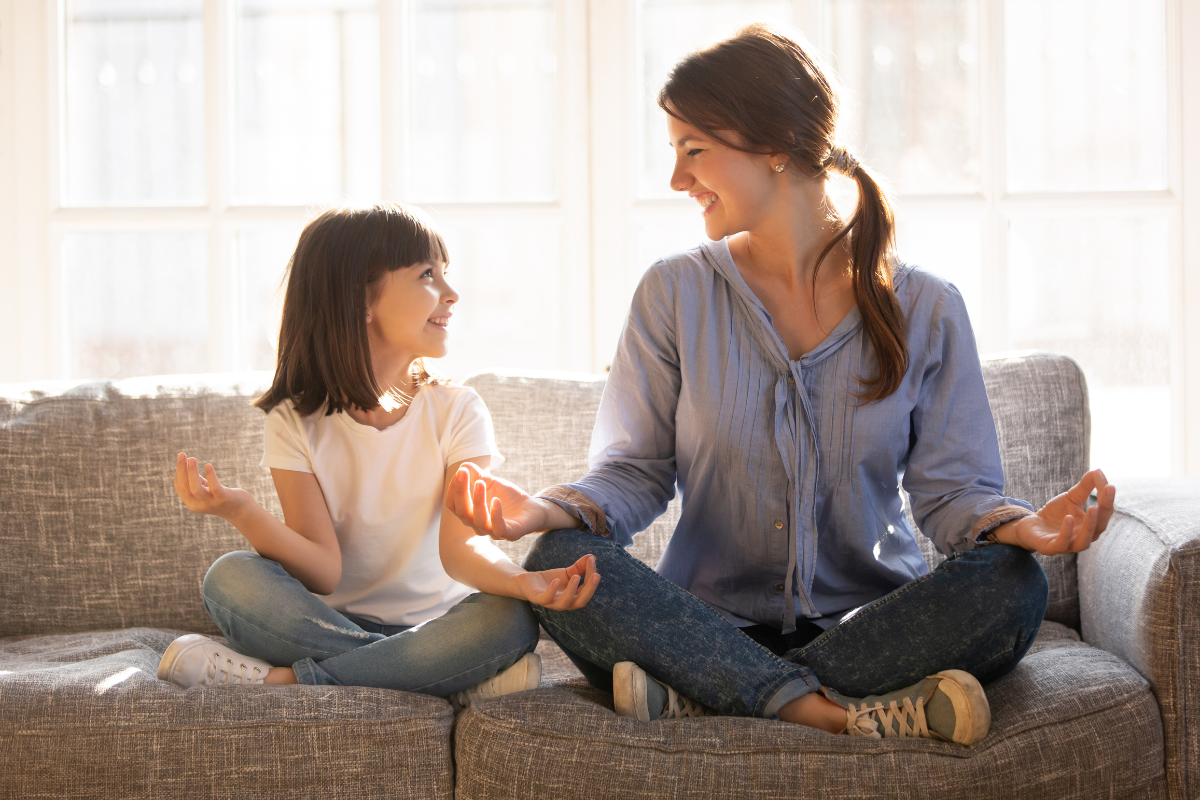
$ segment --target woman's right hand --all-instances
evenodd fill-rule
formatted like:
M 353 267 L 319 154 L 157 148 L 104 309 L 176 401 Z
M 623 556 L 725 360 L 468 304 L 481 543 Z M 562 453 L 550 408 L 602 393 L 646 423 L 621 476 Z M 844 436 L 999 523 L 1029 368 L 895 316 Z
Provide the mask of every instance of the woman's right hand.
M 180 451 L 177 457 L 174 486 L 176 492 L 191 511 L 219 516 L 229 521 L 240 512 L 255 502 L 250 494 L 244 490 L 221 485 L 216 476 L 215 469 L 211 464 L 205 464 L 205 476 L 200 475 L 197 460 Z
M 570 517 L 567 513 L 550 501 L 531 496 L 516 485 L 484 473 L 474 463 L 466 462 L 458 470 L 448 486 L 444 504 L 456 517 L 478 534 L 498 540 L 516 541 L 526 534 L 548 530 L 559 515 Z M 565 523 L 556 527 L 570 527 L 571 523 Z

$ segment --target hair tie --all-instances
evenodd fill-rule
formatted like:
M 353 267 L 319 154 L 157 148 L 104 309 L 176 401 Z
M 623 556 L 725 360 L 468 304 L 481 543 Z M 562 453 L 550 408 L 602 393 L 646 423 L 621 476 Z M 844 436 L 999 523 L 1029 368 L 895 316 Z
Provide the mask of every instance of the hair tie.
M 829 165 L 841 173 L 848 176 L 853 176 L 857 171 L 860 165 L 858 160 L 844 146 L 836 146 L 830 149 L 828 160 Z

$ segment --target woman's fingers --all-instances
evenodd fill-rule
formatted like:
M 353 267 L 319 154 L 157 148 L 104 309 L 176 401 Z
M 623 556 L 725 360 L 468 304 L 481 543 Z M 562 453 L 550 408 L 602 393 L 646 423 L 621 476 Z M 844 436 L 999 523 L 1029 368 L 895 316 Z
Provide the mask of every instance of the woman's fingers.
M 1085 508 L 1092 491 L 1107 485 L 1107 481 L 1102 470 L 1096 469 L 1090 471 L 1083 476 L 1080 481 L 1065 493 L 1070 501 L 1081 508 Z
M 569 610 L 575 598 L 581 580 L 579 575 L 572 575 L 561 594 L 553 602 L 553 604 L 547 607 L 553 610 Z
M 1111 517 L 1115 506 L 1116 487 L 1110 484 L 1103 487 L 1097 491 L 1097 515 L 1096 526 L 1093 532 L 1093 541 L 1099 538 L 1100 534 L 1104 532 Z
M 190 490 L 187 479 L 186 470 L 187 455 L 182 452 L 177 455 L 177 459 L 175 467 L 174 486 L 178 494 L 182 497 L 190 496 Z

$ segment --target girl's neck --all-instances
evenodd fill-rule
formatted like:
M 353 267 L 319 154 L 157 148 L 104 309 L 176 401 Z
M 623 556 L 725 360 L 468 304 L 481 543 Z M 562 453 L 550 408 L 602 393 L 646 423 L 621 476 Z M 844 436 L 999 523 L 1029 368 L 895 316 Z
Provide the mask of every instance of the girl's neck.
M 391 364 L 386 363 L 378 365 L 384 369 L 377 369 L 375 375 L 376 383 L 385 393 L 378 399 L 379 403 L 374 409 L 366 410 L 355 407 L 348 408 L 347 412 L 356 422 L 382 430 L 394 424 L 404 417 L 419 388 L 413 369 L 416 359 L 406 358 Z M 373 364 L 376 357 L 372 354 Z

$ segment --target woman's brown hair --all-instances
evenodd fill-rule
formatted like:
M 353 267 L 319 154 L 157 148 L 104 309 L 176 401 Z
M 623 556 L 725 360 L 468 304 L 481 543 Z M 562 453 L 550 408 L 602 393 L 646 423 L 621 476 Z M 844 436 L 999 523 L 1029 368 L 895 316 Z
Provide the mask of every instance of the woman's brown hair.
M 275 373 L 271 388 L 252 404 L 267 412 L 286 399 L 292 400 L 298 413 L 307 416 L 324 407 L 326 415 L 352 406 L 371 411 L 384 391 L 376 381 L 372 367 L 366 321 L 369 296 L 385 273 L 433 260 L 448 264 L 448 253 L 443 239 L 415 210 L 399 204 L 380 204 L 364 208 L 338 208 L 325 211 L 305 226 L 288 266 Z M 430 382 L 430 375 L 419 360 L 417 382 Z
M 859 398 L 868 402 L 885 398 L 897 390 L 908 368 L 905 319 L 892 285 L 894 219 L 889 200 L 870 170 L 835 141 L 839 107 L 836 91 L 812 57 L 791 38 L 765 25 L 757 24 L 744 28 L 730 38 L 692 54 L 676 65 L 658 96 L 658 104 L 667 113 L 731 148 L 755 154 L 787 154 L 789 167 L 815 178 L 836 169 L 856 181 L 860 195 L 855 213 L 821 252 L 814 270 L 813 288 L 822 261 L 843 238 L 849 236 L 855 297 L 866 334 L 877 356 L 878 374 L 862 380 L 864 389 Z M 727 132 L 735 133 L 740 140 L 732 141 Z

